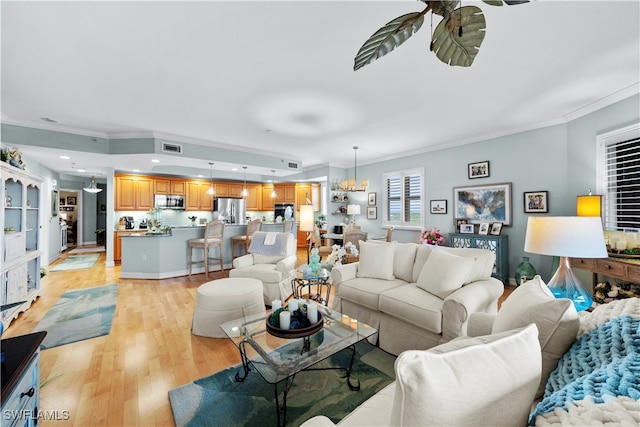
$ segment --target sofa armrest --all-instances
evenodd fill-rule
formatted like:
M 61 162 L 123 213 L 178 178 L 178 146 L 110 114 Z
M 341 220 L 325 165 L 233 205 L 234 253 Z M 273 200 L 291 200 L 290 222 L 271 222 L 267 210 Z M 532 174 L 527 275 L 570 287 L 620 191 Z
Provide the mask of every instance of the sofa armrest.
M 467 328 L 467 335 L 473 337 L 488 335 L 492 334 L 492 328 L 497 314 L 492 313 L 476 312 L 470 315 L 469 318 Z
M 324 416 L 316 416 L 301 424 L 300 427 L 332 427 L 337 426 L 330 419 Z
M 441 342 L 446 342 L 459 336 L 467 335 L 467 323 L 471 314 L 476 312 L 497 313 L 497 303 L 504 290 L 504 284 L 495 278 L 489 278 L 470 283 L 455 291 L 446 298 L 443 305 L 442 334 Z
M 297 260 L 297 255 L 293 255 L 282 259 L 276 265 L 276 270 L 280 271 L 283 275 L 283 277 L 287 277 L 290 272 L 295 269 L 295 265 Z
M 253 254 L 248 254 L 235 258 L 232 262 L 232 267 L 235 269 L 248 267 L 254 264 L 253 258 Z
M 358 261 L 353 263 L 337 265 L 332 268 L 331 272 L 331 276 L 333 283 L 337 290 L 340 284 L 341 283 L 348 280 L 355 279 L 359 263 Z

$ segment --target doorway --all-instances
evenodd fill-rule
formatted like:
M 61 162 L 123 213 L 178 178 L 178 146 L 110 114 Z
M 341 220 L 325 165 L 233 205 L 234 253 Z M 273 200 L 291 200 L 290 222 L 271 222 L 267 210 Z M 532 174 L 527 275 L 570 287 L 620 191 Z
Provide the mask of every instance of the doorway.
M 71 189 L 61 189 L 60 192 L 59 214 L 61 231 L 61 251 L 75 248 L 82 243 L 82 194 L 80 191 Z

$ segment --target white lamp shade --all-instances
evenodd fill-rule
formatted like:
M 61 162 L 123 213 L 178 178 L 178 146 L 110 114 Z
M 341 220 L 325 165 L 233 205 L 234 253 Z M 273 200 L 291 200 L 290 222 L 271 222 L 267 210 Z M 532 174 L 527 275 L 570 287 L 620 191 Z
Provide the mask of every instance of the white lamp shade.
M 360 215 L 360 205 L 359 205 L 352 204 L 347 206 L 347 214 L 350 215 Z
M 310 232 L 314 230 L 314 215 L 313 206 L 309 204 L 305 204 L 300 206 L 300 231 Z
M 597 217 L 587 217 L 569 216 L 553 217 L 531 216 L 528 220 L 524 248 L 526 252 L 552 256 L 558 256 L 584 258 L 607 258 L 607 253 L 601 219 Z

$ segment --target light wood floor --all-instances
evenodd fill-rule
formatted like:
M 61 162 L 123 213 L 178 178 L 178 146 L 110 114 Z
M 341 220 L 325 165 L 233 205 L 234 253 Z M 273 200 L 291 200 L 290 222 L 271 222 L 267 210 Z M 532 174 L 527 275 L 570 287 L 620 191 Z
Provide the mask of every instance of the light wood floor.
M 41 295 L 29 310 L 19 316 L 3 334 L 4 338 L 30 333 L 64 291 L 114 283 L 120 284 L 112 331 L 108 335 L 41 351 L 41 389 L 40 410 L 58 414 L 57 420 L 40 419 L 39 426 L 172 426 L 173 419 L 167 394 L 169 390 L 216 372 L 240 362 L 238 351 L 229 340 L 193 336 L 190 331 L 195 302 L 196 288 L 206 281 L 203 274 L 164 280 L 145 280 L 119 279 L 120 267 L 106 268 L 104 251 L 93 268 L 50 273 L 41 282 Z M 298 251 L 299 264 L 306 263 L 306 251 Z M 210 280 L 229 276 L 226 272 L 210 274 Z

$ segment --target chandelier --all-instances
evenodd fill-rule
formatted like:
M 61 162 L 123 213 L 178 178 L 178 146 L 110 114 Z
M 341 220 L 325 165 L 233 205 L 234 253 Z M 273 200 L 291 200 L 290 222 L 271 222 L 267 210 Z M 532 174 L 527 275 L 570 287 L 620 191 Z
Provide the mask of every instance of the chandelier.
M 367 179 L 362 179 L 359 186 L 357 184 L 357 154 L 358 146 L 353 146 L 354 152 L 354 178 L 345 179 L 340 182 L 340 190 L 353 192 L 356 191 L 366 191 L 369 183 Z
M 462 1 L 450 0 L 419 0 L 427 6 L 423 11 L 408 13 L 389 22 L 372 35 L 363 45 L 358 52 L 354 60 L 354 70 L 358 70 L 390 52 L 403 43 L 419 30 L 424 22 L 424 16 L 431 11 L 431 32 L 430 51 L 434 52 L 441 61 L 451 66 L 471 67 L 485 36 L 486 25 L 484 16 L 481 9 L 475 6 L 458 7 Z M 483 0 L 484 3 L 495 6 L 503 6 L 502 0 Z M 504 0 L 506 5 L 515 5 L 528 2 L 528 0 Z M 444 17 L 433 31 L 433 14 Z
M 93 176 L 92 175 L 90 184 L 86 187 L 83 188 L 83 191 L 90 193 L 94 193 L 93 194 L 101 192 L 103 190 L 100 188 L 98 188 L 95 180 L 95 176 Z

